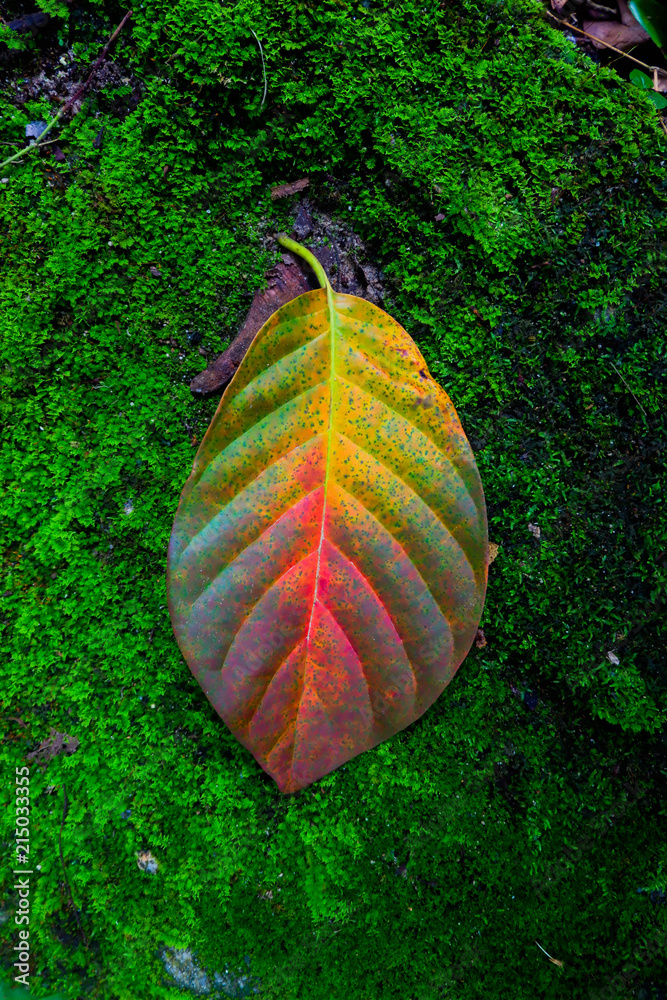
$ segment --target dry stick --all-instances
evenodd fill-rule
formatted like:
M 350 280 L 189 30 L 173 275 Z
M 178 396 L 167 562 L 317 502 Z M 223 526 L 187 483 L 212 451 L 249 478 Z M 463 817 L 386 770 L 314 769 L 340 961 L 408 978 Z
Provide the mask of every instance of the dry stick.
M 565 21 L 557 17 L 549 11 L 545 11 L 549 16 L 558 21 L 560 25 L 575 31 L 600 44 L 617 52 L 622 56 L 631 60 L 646 69 L 654 71 L 654 80 L 658 72 L 665 74 L 665 70 L 659 67 L 651 66 L 612 45 Z
M 623 382 L 635 400 L 635 401 L 646 417 L 648 416 L 644 408 L 626 381 L 621 373 L 614 364 L 612 361 L 609 362 Z
M 17 160 L 26 154 L 42 145 L 42 137 L 48 133 L 63 114 L 84 94 L 91 82 L 97 70 L 106 56 L 110 47 L 133 13 L 131 8 L 127 13 L 106 44 L 94 65 L 88 78 L 78 89 L 73 96 L 69 98 L 65 104 L 44 130 L 36 141 L 4 161 L 0 165 L 0 169 Z
M 83 938 L 87 949 L 90 947 L 88 939 L 81 926 L 77 909 L 74 903 L 70 886 L 67 878 L 61 840 L 63 827 L 67 813 L 68 806 L 65 785 L 63 785 L 63 814 L 59 834 L 59 851 L 65 884 L 67 888 L 71 904 L 73 908 L 79 931 Z

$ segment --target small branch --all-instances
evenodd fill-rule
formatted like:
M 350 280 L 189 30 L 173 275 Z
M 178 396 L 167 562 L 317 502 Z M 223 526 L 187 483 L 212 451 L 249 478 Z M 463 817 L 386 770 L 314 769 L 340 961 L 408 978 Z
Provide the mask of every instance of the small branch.
M 649 71 L 656 71 L 664 74 L 666 71 L 658 67 L 650 66 L 625 52 L 595 36 L 555 16 L 552 12 L 547 10 L 546 13 L 555 20 L 562 26 L 577 32 L 598 43 L 618 53 L 626 58 L 630 59 Z
M 87 79 L 67 101 L 34 143 L 24 148 L 0 164 L 1 169 L 42 145 L 42 138 L 49 132 L 64 113 L 69 110 L 86 91 L 99 67 L 105 58 L 110 47 L 133 13 L 131 8 L 126 14 L 104 47 L 93 67 Z
M 17 146 L 21 144 L 18 142 L 1 141 L 0 145 Z M 55 139 L 42 143 L 40 141 L 40 145 L 48 145 L 59 141 L 59 139 Z

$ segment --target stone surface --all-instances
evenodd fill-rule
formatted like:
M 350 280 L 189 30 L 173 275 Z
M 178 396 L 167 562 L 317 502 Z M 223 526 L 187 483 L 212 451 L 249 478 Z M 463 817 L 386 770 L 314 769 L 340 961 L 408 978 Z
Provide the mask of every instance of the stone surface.
M 249 974 L 234 974 L 226 967 L 224 973 L 215 972 L 212 976 L 198 964 L 195 953 L 190 949 L 164 948 L 160 955 L 167 973 L 177 986 L 193 996 L 203 996 L 226 997 L 235 1000 L 253 995 L 259 992 L 259 984 L 255 982 Z M 249 967 L 249 957 L 245 956 L 245 964 Z

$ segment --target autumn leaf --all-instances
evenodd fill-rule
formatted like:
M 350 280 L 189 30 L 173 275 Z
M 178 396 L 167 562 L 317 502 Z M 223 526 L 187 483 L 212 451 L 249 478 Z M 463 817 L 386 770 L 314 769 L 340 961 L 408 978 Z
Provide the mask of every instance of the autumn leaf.
M 284 793 L 296 792 L 411 724 L 435 701 L 453 677 L 475 639 L 486 592 L 489 551 L 484 496 L 474 457 L 450 399 L 429 373 L 425 361 L 406 331 L 387 314 L 364 298 L 334 293 L 319 262 L 304 248 L 281 235 L 278 242 L 309 260 L 322 286 L 283 304 L 262 326 L 226 390 L 200 446 L 180 500 L 169 545 L 167 579 L 169 606 L 175 636 L 189 667 L 219 715 Z

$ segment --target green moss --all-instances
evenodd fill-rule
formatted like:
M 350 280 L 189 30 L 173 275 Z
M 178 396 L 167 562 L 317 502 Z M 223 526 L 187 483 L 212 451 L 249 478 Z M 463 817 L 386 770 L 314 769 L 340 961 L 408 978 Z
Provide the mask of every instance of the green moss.
M 139 4 L 113 55 L 145 88 L 136 111 L 122 112 L 127 88 L 92 95 L 73 122 L 53 131 L 69 162 L 58 187 L 45 154 L 3 169 L 0 201 L 2 354 L 2 756 L 9 796 L 15 767 L 55 728 L 81 740 L 77 753 L 32 768 L 32 858 L 42 867 L 32 895 L 33 993 L 130 1000 L 181 996 L 166 984 L 159 953 L 164 944 L 194 948 L 211 971 L 241 965 L 246 954 L 267 998 L 580 998 L 605 988 L 611 997 L 665 976 L 665 888 L 666 661 L 664 616 L 667 534 L 664 512 L 666 183 L 664 137 L 646 95 L 579 54 L 543 20 L 539 2 L 386 3 L 180 2 Z M 187 384 L 207 363 L 188 337 L 197 329 L 210 358 L 227 345 L 278 249 L 271 235 L 289 226 L 292 201 L 272 203 L 269 186 L 309 175 L 311 197 L 353 223 L 391 287 L 386 307 L 413 336 L 457 408 L 476 454 L 488 503 L 491 540 L 499 544 L 482 621 L 488 645 L 473 649 L 449 688 L 416 724 L 297 795 L 286 799 L 216 716 L 180 657 L 168 619 L 164 578 L 167 542 L 182 486 L 218 400 L 193 401 Z M 76 57 L 90 65 L 124 10 L 98 2 L 75 25 Z M 0 139 L 21 142 L 26 122 L 55 113 L 44 98 L 17 110 L 9 83 L 0 94 Z M 61 833 L 68 880 L 90 948 L 86 948 L 64 885 L 58 848 L 64 784 L 71 805 Z M 3 962 L 9 970 L 16 929 L 10 919 L 0 930 Z M 147 848 L 159 861 L 156 875 L 139 870 L 135 855 Z M 12 850 L 13 816 L 2 809 L 4 851 Z M 266 103 L 260 53 L 252 28 L 263 45 L 268 86 Z M 9 879 L 4 888 L 7 913 L 17 904 Z M 40 42 L 24 41 L 19 70 Z

